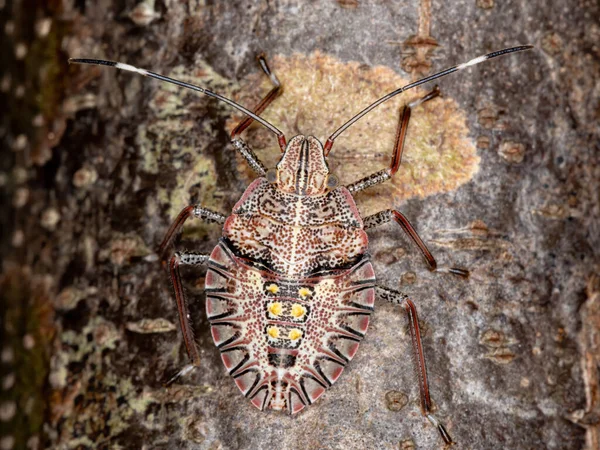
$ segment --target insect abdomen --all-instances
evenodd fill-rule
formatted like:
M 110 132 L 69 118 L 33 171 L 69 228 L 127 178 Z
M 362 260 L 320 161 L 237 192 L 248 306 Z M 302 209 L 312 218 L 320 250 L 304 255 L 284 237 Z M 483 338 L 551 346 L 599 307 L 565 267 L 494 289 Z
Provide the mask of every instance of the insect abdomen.
M 367 329 L 374 302 L 374 271 L 366 256 L 355 266 L 334 276 L 287 280 L 274 273 L 260 270 L 247 265 L 234 255 L 223 240 L 213 251 L 206 279 L 207 313 L 215 343 L 222 353 L 223 362 L 240 390 L 260 409 L 272 408 L 296 413 L 319 398 L 329 386 L 337 380 L 346 365 L 354 356 Z

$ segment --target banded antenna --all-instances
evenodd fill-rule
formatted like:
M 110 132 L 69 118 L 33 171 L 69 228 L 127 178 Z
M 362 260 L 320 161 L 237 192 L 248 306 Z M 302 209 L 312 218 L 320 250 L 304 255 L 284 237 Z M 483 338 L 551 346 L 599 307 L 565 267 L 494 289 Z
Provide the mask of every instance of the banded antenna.
M 324 146 L 324 155 L 328 155 L 336 138 L 364 116 L 383 103 L 389 100 L 399 94 L 413 88 L 428 82 L 442 77 L 499 56 L 511 53 L 523 51 L 533 48 L 532 44 L 516 47 L 508 48 L 483 55 L 466 62 L 421 79 L 407 85 L 391 92 L 377 100 L 354 116 L 344 124 L 337 129 L 327 140 Z
M 272 132 L 277 135 L 280 146 L 285 150 L 285 136 L 278 128 L 256 114 L 230 99 L 213 92 L 205 88 L 178 80 L 156 73 L 127 64 L 113 61 L 92 59 L 87 59 L 69 58 L 68 63 L 80 64 L 99 65 L 112 67 L 119 69 L 137 73 L 141 75 L 167 82 L 178 86 L 196 91 L 221 101 L 229 105 L 245 114 L 254 120 L 260 123 Z

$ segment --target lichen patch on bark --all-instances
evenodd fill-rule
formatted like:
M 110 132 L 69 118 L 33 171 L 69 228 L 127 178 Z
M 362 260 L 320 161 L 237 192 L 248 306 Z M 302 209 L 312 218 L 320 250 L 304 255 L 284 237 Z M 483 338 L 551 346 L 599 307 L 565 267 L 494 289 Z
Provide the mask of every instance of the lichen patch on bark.
M 332 56 L 317 52 L 309 55 L 275 56 L 270 59 L 270 65 L 283 84 L 283 94 L 261 115 L 285 133 L 288 139 L 297 134 L 314 135 L 324 142 L 337 128 L 359 111 L 383 95 L 409 83 L 392 69 L 384 66 L 369 67 L 356 62 L 344 62 Z M 464 113 L 453 99 L 437 98 L 413 109 L 401 167 L 390 183 L 360 195 L 363 209 L 381 209 L 382 203 L 395 204 L 412 197 L 423 197 L 437 193 L 451 191 L 470 180 L 478 169 L 479 161 L 474 143 L 469 137 Z M 400 111 L 403 105 L 424 95 L 428 90 L 414 89 L 384 104 L 359 121 L 337 139 L 329 158 L 330 167 L 345 185 L 390 165 Z M 271 87 L 270 82 L 262 72 L 256 70 L 240 82 L 241 88 L 235 100 L 252 108 Z M 248 132 L 248 141 L 271 168 L 280 156 L 274 135 L 255 124 Z M 236 116 L 230 122 L 231 128 L 242 116 Z M 381 195 L 389 199 L 382 202 Z
M 157 174 L 164 170 L 177 170 L 176 184 L 165 187 L 159 186 L 156 198 L 162 206 L 168 209 L 168 217 L 172 219 L 186 206 L 194 202 L 198 202 L 209 208 L 218 209 L 221 203 L 214 194 L 217 184 L 217 172 L 208 150 L 209 145 L 216 140 L 217 128 L 214 122 L 218 118 L 218 114 L 210 120 L 197 112 L 209 102 L 217 111 L 225 116 L 229 112 L 227 108 L 211 99 L 203 97 L 192 91 L 188 91 L 165 83 L 157 83 L 149 104 L 150 119 L 138 125 L 136 144 L 140 146 L 140 169 L 149 174 Z M 226 91 L 231 82 L 217 74 L 206 64 L 199 60 L 192 71 L 181 66 L 176 67 L 166 75 L 193 84 L 205 86 L 220 92 Z

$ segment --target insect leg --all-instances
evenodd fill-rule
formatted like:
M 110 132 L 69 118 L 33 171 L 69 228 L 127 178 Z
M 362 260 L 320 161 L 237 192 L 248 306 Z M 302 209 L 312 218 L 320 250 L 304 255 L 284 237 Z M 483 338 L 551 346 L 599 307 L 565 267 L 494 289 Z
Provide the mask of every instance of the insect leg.
M 363 219 L 365 229 L 373 228 L 379 225 L 387 223 L 393 220 L 401 226 L 404 231 L 417 246 L 427 263 L 431 271 L 450 273 L 468 279 L 469 271 L 465 269 L 453 267 L 438 267 L 435 259 L 425 244 L 407 218 L 400 211 L 388 209 L 369 216 Z
M 384 182 L 390 179 L 398 170 L 400 165 L 412 109 L 423 103 L 433 99 L 440 95 L 439 87 L 435 86 L 433 90 L 424 96 L 404 106 L 398 123 L 392 160 L 389 168 L 387 168 L 372 174 L 346 187 L 353 194 L 373 186 Z
M 267 169 L 258 157 L 247 143 L 240 138 L 236 138 L 230 142 L 233 146 L 246 160 L 252 169 L 261 177 L 265 176 L 267 172 Z
M 438 430 L 442 438 L 446 444 L 453 444 L 452 439 L 442 423 L 437 420 L 433 415 L 432 406 L 429 389 L 426 366 L 423 350 L 417 311 L 415 305 L 406 295 L 394 290 L 377 286 L 377 293 L 381 298 L 403 307 L 407 313 L 415 363 L 418 374 L 421 405 L 422 413 Z
M 188 218 L 193 217 L 209 222 L 224 223 L 227 218 L 221 214 L 202 207 L 199 205 L 191 205 L 184 208 L 179 214 L 168 230 L 159 248 L 158 253 L 159 257 L 164 260 L 165 252 L 175 236 L 181 229 Z
M 244 130 L 253 122 L 253 118 L 247 116 L 235 127 L 231 134 L 232 144 L 237 151 L 242 155 L 259 176 L 265 176 L 267 169 L 257 156 L 244 140 L 239 137 Z M 258 61 L 263 71 L 270 79 L 274 86 L 271 90 L 259 103 L 254 109 L 255 115 L 260 115 L 283 91 L 282 85 L 277 77 L 270 69 L 264 55 L 259 55 Z M 282 153 L 286 149 L 285 140 L 280 137 L 279 142 Z
M 185 344 L 191 363 L 187 365 L 170 380 L 168 384 L 172 383 L 178 377 L 188 373 L 196 367 L 200 367 L 200 357 L 195 343 L 192 325 L 190 319 L 189 310 L 182 283 L 179 268 L 180 265 L 205 265 L 209 258 L 209 255 L 190 252 L 177 252 L 171 258 L 169 264 L 169 270 L 175 294 L 181 329 Z
M 280 82 L 276 75 L 271 71 L 267 63 L 265 56 L 262 54 L 257 58 L 262 70 L 269 78 L 274 86 L 271 90 L 260 102 L 253 110 L 256 115 L 260 115 L 271 103 L 276 98 L 281 94 L 283 90 Z M 234 129 L 231 134 L 232 140 L 236 140 L 245 129 L 252 123 L 254 119 L 250 117 L 245 117 Z

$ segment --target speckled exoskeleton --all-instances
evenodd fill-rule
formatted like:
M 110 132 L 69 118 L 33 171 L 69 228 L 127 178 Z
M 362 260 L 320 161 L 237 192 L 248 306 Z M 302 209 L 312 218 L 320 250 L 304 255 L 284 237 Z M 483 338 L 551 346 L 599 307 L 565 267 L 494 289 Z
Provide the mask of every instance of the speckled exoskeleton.
M 178 373 L 178 377 L 199 366 L 200 362 L 179 271 L 180 265 L 204 265 L 208 268 L 205 285 L 207 314 L 215 344 L 220 351 L 224 365 L 245 397 L 258 409 L 286 410 L 293 415 L 316 401 L 339 377 L 356 352 L 367 331 L 376 294 L 404 308 L 407 313 L 419 381 L 422 412 L 439 431 L 445 443 L 451 444 L 452 440 L 445 428 L 433 415 L 416 307 L 408 297 L 400 292 L 377 285 L 369 254 L 366 230 L 390 221 L 398 223 L 420 250 L 431 270 L 468 277 L 469 271 L 458 268 L 441 268 L 405 216 L 399 211 L 389 209 L 361 219 L 352 194 L 389 180 L 399 168 L 412 108 L 440 95 L 437 86 L 425 96 L 403 107 L 398 126 L 390 166 L 344 187 L 329 170 L 327 158 L 336 138 L 359 119 L 384 102 L 404 91 L 494 57 L 531 48 L 520 46 L 484 55 L 407 85 L 384 96 L 361 111 L 332 134 L 323 146 L 316 137 L 299 135 L 287 142 L 283 132 L 259 116 L 282 91 L 280 82 L 270 70 L 263 56 L 259 58 L 260 65 L 275 86 L 252 111 L 224 97 L 203 88 L 118 62 L 72 58 L 73 63 L 100 64 L 134 72 L 197 91 L 226 103 L 248 115 L 232 132 L 232 144 L 259 176 L 247 189 L 228 217 L 195 204 L 184 208 L 168 231 L 158 252 L 163 256 L 187 219 L 191 217 L 223 224 L 223 236 L 210 255 L 191 252 L 176 252 L 167 263 L 174 287 L 183 337 L 191 363 Z M 277 135 L 282 157 L 275 168 L 267 169 L 239 135 L 255 120 Z

